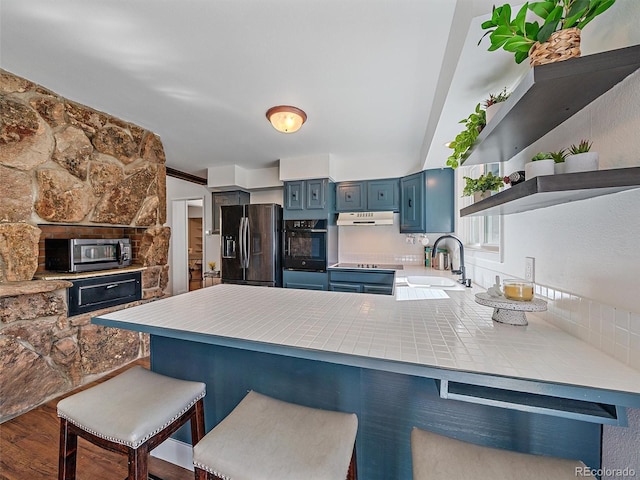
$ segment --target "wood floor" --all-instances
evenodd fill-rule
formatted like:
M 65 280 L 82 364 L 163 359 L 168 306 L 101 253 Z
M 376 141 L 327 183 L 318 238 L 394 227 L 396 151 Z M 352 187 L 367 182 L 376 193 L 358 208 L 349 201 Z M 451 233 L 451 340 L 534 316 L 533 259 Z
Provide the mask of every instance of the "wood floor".
M 59 422 L 56 411 L 56 405 L 64 396 L 55 399 L 27 413 L 0 424 L 0 480 L 57 480 L 59 432 Z M 76 480 L 124 480 L 127 476 L 127 461 L 126 456 L 101 449 L 79 438 L 78 443 L 77 472 Z M 150 473 L 164 480 L 192 480 L 194 477 L 192 472 L 167 462 L 150 457 Z M 132 363 L 100 380 L 68 394 L 66 396 L 105 380 L 135 365 L 150 366 L 147 358 Z

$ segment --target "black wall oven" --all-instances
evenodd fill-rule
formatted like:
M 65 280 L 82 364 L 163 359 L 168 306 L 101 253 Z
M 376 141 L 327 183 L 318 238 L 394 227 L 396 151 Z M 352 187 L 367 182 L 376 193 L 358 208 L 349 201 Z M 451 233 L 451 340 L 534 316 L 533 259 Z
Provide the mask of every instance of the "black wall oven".
M 330 242 L 327 225 L 327 220 L 285 220 L 284 241 L 283 268 L 289 270 L 312 271 L 321 272 L 326 271 L 328 264 L 328 259 Z

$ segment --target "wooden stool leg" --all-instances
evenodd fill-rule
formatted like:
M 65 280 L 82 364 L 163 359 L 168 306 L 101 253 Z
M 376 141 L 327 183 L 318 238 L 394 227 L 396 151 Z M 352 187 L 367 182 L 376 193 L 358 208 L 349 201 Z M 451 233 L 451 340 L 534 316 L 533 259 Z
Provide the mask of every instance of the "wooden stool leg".
M 60 418 L 59 460 L 58 480 L 75 480 L 76 476 L 77 440 L 77 435 L 69 430 L 69 424 L 66 419 Z
M 354 444 L 354 447 L 350 464 L 347 476 L 347 480 L 357 480 L 357 466 L 356 449 Z
M 211 480 L 212 476 L 207 472 L 206 471 L 196 467 L 194 468 L 195 474 L 195 480 Z
M 149 451 L 146 443 L 136 449 L 131 448 L 128 452 L 128 480 L 148 480 L 148 457 Z
M 199 399 L 195 405 L 195 413 L 190 421 L 192 441 L 192 446 L 194 446 L 203 438 L 205 433 L 204 412 L 204 408 L 203 399 Z

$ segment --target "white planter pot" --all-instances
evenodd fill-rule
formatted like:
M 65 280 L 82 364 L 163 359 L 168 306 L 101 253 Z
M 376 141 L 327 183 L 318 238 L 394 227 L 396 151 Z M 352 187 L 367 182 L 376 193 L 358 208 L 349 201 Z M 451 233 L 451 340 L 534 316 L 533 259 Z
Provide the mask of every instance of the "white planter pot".
M 504 102 L 499 102 L 501 103 L 496 103 L 486 108 L 486 123 L 488 124 L 491 120 L 501 108 Z
M 553 159 L 546 159 L 542 160 L 531 162 L 525 164 L 525 177 L 527 181 L 538 176 L 553 175 L 555 170 L 555 163 Z
M 491 196 L 491 192 L 489 191 L 485 191 L 483 192 L 474 192 L 474 196 L 473 194 L 474 199 L 474 203 L 476 203 L 482 200 Z
M 566 173 L 566 162 L 562 162 L 560 163 L 555 163 L 554 166 L 554 174 L 562 174 Z
M 565 160 L 566 166 L 566 173 L 572 173 L 599 170 L 599 156 L 597 152 L 586 152 L 574 155 L 568 155 Z

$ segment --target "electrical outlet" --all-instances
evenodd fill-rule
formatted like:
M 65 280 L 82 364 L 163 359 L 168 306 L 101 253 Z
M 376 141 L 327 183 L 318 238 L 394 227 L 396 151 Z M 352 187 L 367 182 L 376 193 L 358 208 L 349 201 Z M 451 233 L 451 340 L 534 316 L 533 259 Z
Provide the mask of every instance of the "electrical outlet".
M 525 257 L 525 280 L 533 282 L 535 281 L 535 261 L 534 257 Z

